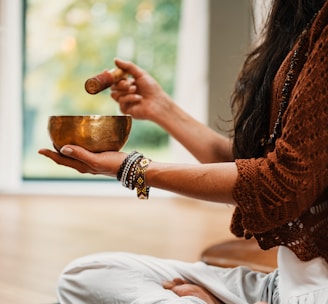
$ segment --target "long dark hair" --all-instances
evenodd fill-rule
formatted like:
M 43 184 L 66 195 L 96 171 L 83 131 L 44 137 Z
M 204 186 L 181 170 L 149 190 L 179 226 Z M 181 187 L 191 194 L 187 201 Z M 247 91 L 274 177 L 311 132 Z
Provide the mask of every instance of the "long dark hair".
M 273 0 L 271 10 L 264 28 L 262 43 L 253 50 L 247 57 L 236 84 L 232 97 L 232 106 L 234 113 L 234 141 L 233 150 L 235 158 L 244 158 L 259 157 L 263 155 L 263 148 L 260 143 L 262 137 L 268 135 L 270 99 L 272 81 L 277 71 L 283 60 L 294 44 L 302 31 L 313 16 L 322 6 L 326 0 Z

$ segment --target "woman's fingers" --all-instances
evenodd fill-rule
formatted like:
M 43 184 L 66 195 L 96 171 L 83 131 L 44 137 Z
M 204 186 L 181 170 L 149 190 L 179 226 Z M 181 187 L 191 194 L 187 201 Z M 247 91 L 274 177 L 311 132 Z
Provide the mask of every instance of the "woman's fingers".
M 114 92 L 111 92 L 111 97 L 117 101 L 119 103 L 134 103 L 138 102 L 142 100 L 142 96 L 138 94 L 128 93 L 124 93 L 116 91 L 112 91 Z
M 117 67 L 122 69 L 132 76 L 137 79 L 138 78 L 143 76 L 144 72 L 141 68 L 132 63 L 133 62 L 123 60 L 118 58 L 116 58 L 115 61 L 115 63 Z
M 65 156 L 63 154 L 55 152 L 51 150 L 47 149 L 40 149 L 38 154 L 41 154 L 49 158 L 55 162 L 56 164 L 72 168 L 76 170 L 81 173 L 93 173 L 90 170 L 89 166 L 83 163 L 78 160 Z
M 60 153 L 68 157 L 76 159 L 89 165 L 96 159 L 95 154 L 81 147 L 77 146 L 70 145 L 66 145 L 61 148 Z
M 180 278 L 176 278 L 172 281 L 167 281 L 163 282 L 163 287 L 166 289 L 171 289 L 176 286 L 179 285 L 185 284 L 188 282 Z
M 79 146 L 73 145 L 66 145 L 61 148 L 60 153 L 55 152 L 47 149 L 43 149 L 39 150 L 39 153 L 51 159 L 58 164 L 69 167 L 75 169 L 81 173 L 99 174 L 108 175 L 106 176 L 116 177 L 118 171 L 122 163 L 126 156 L 126 153 L 121 152 L 109 151 L 98 153 L 94 153 L 87 150 Z
M 132 114 L 129 109 L 131 105 L 135 103 L 139 103 L 142 99 L 142 95 L 136 94 L 137 90 L 137 87 L 132 80 L 122 80 L 116 85 L 111 87 L 111 97 L 119 103 L 121 112 L 127 114 Z
M 221 304 L 223 303 L 203 287 L 186 281 L 180 278 L 175 278 L 175 279 L 171 281 L 167 281 L 163 283 L 163 287 L 172 291 L 177 295 L 180 297 L 191 296 L 197 297 L 201 299 L 205 302 L 209 304 Z
M 127 79 L 123 79 L 116 83 L 115 83 L 111 86 L 111 90 L 114 91 L 120 91 L 124 92 L 130 90 L 132 86 L 133 87 L 135 88 L 135 79 L 133 78 L 129 78 Z

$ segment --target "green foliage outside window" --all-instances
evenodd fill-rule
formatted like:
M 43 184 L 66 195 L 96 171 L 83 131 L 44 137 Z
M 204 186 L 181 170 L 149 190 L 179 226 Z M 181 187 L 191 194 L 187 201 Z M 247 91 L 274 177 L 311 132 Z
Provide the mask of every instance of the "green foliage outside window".
M 90 77 L 114 66 L 113 59 L 119 57 L 133 61 L 145 69 L 157 79 L 168 93 L 172 94 L 174 90 L 176 57 L 181 0 L 25 0 L 25 68 L 24 91 L 24 148 L 23 177 L 28 178 L 59 178 L 74 177 L 74 173 L 54 166 L 36 154 L 39 148 L 51 145 L 47 132 L 47 120 L 49 115 L 64 115 L 115 114 L 119 112 L 118 106 L 111 98 L 108 90 L 95 95 L 89 95 L 84 90 L 84 81 Z M 131 135 L 125 150 L 139 149 L 146 153 L 167 157 L 168 135 L 158 126 L 146 121 L 134 121 Z

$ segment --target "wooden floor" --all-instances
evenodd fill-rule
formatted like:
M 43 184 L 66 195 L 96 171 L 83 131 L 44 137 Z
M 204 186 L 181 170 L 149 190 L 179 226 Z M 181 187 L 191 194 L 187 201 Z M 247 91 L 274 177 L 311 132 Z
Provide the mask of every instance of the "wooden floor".
M 201 251 L 208 246 L 221 241 L 233 238 L 229 230 L 229 223 L 233 208 L 228 206 L 180 198 L 152 198 L 148 201 L 139 201 L 134 198 L 50 196 L 13 196 L 0 194 L 0 303 L 13 304 L 50 304 L 56 301 L 55 289 L 58 276 L 65 265 L 73 259 L 85 255 L 97 252 L 110 251 L 127 251 L 167 258 L 181 259 L 187 261 L 195 261 L 199 259 Z

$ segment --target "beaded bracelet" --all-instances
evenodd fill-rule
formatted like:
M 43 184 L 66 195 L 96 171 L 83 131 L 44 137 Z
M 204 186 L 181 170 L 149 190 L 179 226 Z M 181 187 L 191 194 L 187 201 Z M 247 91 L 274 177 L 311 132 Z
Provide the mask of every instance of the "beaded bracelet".
M 132 185 L 133 183 L 134 182 L 130 179 L 133 178 L 130 176 L 131 168 L 135 163 L 135 162 L 143 157 L 143 155 L 137 152 L 130 153 L 127 158 L 128 158 L 126 163 L 124 166 L 121 179 L 122 185 L 125 187 L 130 188 L 129 185 L 129 180 L 131 180 Z
M 146 185 L 145 180 L 145 174 L 148 167 L 151 161 L 150 159 L 146 158 L 142 158 L 137 164 L 136 175 L 135 179 L 136 181 L 135 185 L 137 192 L 137 197 L 140 199 L 148 199 L 149 195 L 150 187 Z
M 121 181 L 122 177 L 123 171 L 130 157 L 131 157 L 135 154 L 139 152 L 136 151 L 131 152 L 126 158 L 125 158 L 120 167 L 117 174 L 117 180 L 120 181 Z
M 140 152 L 133 151 L 125 158 L 120 167 L 117 174 L 117 179 L 121 182 L 123 186 L 128 188 L 132 191 L 135 187 L 137 191 L 137 197 L 140 199 L 148 199 L 150 187 L 145 185 L 145 173 L 151 160 L 147 158 L 143 158 L 143 156 Z

